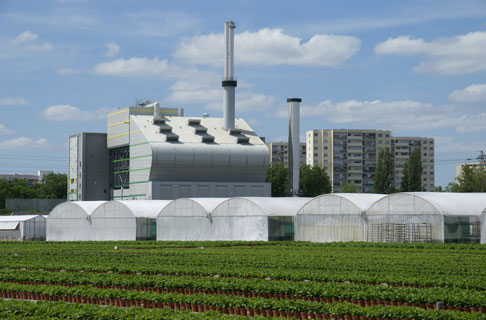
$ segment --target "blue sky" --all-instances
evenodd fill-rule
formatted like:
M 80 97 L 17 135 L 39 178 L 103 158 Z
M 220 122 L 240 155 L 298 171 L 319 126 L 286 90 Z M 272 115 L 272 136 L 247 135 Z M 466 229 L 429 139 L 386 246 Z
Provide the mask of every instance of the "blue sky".
M 66 0 L 24 1 L 0 0 L 0 173 L 34 173 L 38 170 L 67 171 L 67 140 L 69 135 L 78 132 L 106 132 L 106 113 L 110 110 L 131 105 L 140 98 L 160 101 L 162 106 L 184 108 L 186 115 L 199 116 L 206 112 L 215 117 L 222 116 L 223 34 L 224 21 L 235 20 L 235 74 L 238 79 L 236 114 L 250 123 L 258 134 L 273 142 L 285 139 L 287 132 L 286 97 L 299 97 L 303 99 L 301 114 L 301 134 L 310 129 L 355 128 L 390 129 L 395 136 L 422 136 L 436 138 L 436 185 L 445 185 L 455 179 L 455 163 L 476 157 L 486 146 L 486 1 L 236 1 L 122 1 Z

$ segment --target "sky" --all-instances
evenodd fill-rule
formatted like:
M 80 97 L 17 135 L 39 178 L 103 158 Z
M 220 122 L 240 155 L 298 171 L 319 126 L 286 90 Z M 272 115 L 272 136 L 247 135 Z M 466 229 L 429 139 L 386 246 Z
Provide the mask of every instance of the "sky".
M 0 173 L 34 174 L 39 170 L 67 171 L 67 143 L 69 135 L 80 132 L 106 132 L 106 114 L 111 110 L 132 105 L 139 100 L 159 101 L 162 107 L 185 108 L 185 116 L 222 116 L 224 48 L 224 21 L 235 21 L 235 74 L 238 80 L 236 92 L 236 115 L 246 120 L 258 134 L 268 141 L 287 141 L 288 127 L 286 98 L 299 97 L 303 99 L 301 110 L 301 138 L 311 129 L 376 129 L 391 130 L 394 136 L 435 137 L 435 184 L 444 186 L 455 180 L 455 163 L 470 161 L 486 150 L 486 0 L 360 1 L 266 1 L 258 0 L 206 1 L 36 0 L 0 0 Z

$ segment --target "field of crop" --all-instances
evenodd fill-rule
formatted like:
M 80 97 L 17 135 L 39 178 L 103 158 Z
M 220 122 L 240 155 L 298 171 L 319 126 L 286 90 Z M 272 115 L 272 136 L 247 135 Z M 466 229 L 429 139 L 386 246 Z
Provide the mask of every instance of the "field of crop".
M 97 243 L 75 242 L 62 243 L 38 242 L 0 242 L 0 319 L 231 319 L 251 316 L 305 319 L 486 319 L 486 246 L 474 245 L 339 243 L 319 244 L 291 242 L 280 243 L 216 242 L 101 242 Z M 442 310 L 434 310 L 438 301 Z

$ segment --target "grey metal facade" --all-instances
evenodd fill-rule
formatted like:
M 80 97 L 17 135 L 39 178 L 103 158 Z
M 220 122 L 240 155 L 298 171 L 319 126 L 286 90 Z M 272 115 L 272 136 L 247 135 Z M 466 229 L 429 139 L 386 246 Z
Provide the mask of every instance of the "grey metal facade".
M 109 162 L 106 133 L 88 133 L 84 132 L 69 136 L 69 159 L 68 182 L 68 201 L 75 201 L 104 200 L 109 200 Z

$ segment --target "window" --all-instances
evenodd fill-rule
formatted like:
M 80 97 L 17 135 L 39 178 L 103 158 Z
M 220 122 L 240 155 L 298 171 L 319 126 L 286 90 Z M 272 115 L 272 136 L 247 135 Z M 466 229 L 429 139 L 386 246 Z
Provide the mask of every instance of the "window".
M 318 157 L 318 153 L 314 153 L 314 157 Z
M 318 147 L 314 147 L 314 150 L 318 150 Z
M 378 144 L 382 144 L 382 141 L 380 140 L 379 139 Z
M 314 133 L 314 137 L 317 137 L 318 135 L 318 133 Z
M 324 157 L 328 157 L 328 153 L 324 153 L 323 155 Z
M 328 147 L 326 146 L 324 146 L 324 150 L 328 150 Z

